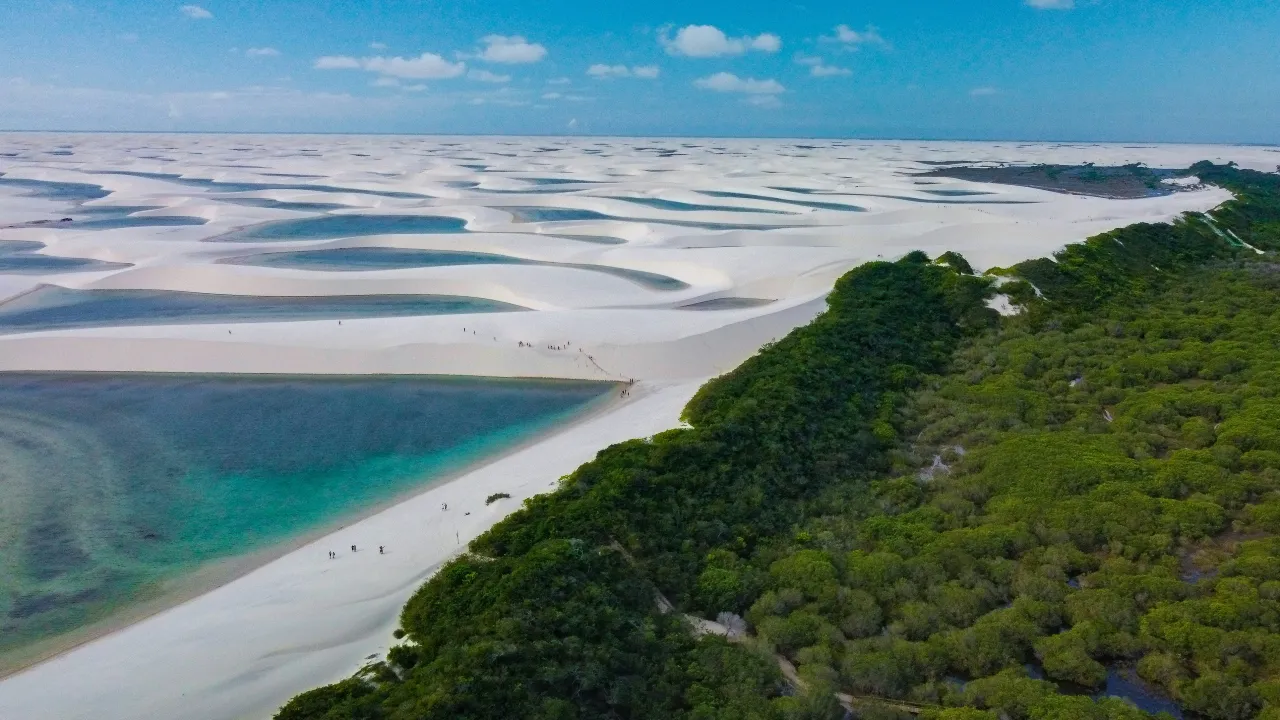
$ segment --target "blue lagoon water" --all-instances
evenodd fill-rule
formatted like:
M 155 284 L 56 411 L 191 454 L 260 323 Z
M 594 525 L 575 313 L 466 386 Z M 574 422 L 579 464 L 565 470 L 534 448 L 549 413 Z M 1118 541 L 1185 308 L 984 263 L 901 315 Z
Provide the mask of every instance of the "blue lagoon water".
M 58 229 L 83 230 L 103 230 L 129 228 L 154 227 L 174 227 L 197 226 L 206 224 L 207 220 L 199 217 L 183 216 L 142 216 L 122 215 L 119 216 L 100 217 L 88 220 L 74 220 L 68 223 L 60 223 L 49 226 Z
M 0 665 L 30 644 L 84 627 L 132 603 L 161 595 L 163 584 L 208 563 L 251 553 L 320 529 L 429 484 L 433 479 L 519 442 L 570 417 L 613 391 L 601 383 L 414 378 L 314 379 L 230 376 L 0 374 Z M 370 538 L 366 542 L 394 547 L 396 538 Z
M 206 323 L 244 323 L 295 320 L 342 319 L 517 311 L 520 307 L 487 299 L 436 295 L 394 295 L 283 297 L 226 295 L 153 290 L 81 290 L 47 285 L 0 304 L 0 333 L 95 327 Z
M 158 180 L 209 191 L 230 193 L 269 190 L 289 190 L 340 193 L 366 195 L 402 199 L 425 199 L 431 196 L 416 193 L 348 188 L 329 185 L 319 185 L 292 183 L 272 183 L 221 181 L 199 178 L 188 178 L 173 174 L 129 171 L 105 171 L 100 174 L 120 175 Z
M 736 297 L 721 297 L 681 306 L 677 309 L 697 311 L 710 311 L 744 309 L 762 307 L 776 302 L 776 300 L 764 298 Z
M 328 215 L 324 216 L 256 225 L 212 239 L 221 242 L 261 242 L 319 240 L 390 234 L 453 234 L 466 232 L 466 221 L 456 217 L 421 215 Z
M 654 273 L 602 265 L 544 262 L 490 253 L 425 250 L 377 247 L 360 247 L 277 253 L 266 253 L 224 260 L 229 263 L 259 266 L 331 271 L 361 271 L 468 265 L 524 265 L 572 268 L 615 275 L 660 290 L 677 290 L 689 288 L 687 284 L 674 278 Z
M 10 187 L 23 191 L 23 196 L 52 200 L 58 200 L 70 202 L 82 202 L 104 198 L 111 193 L 100 186 L 88 184 L 20 179 L 0 175 L 0 187 Z
M 590 210 L 542 207 L 500 207 L 496 209 L 511 213 L 515 221 L 521 223 L 612 220 L 617 221 L 659 224 L 713 230 L 743 230 L 747 229 L 764 230 L 794 227 L 790 225 L 767 225 L 732 223 L 687 221 L 660 219 L 642 219 L 613 216 Z
M 325 212 L 347 208 L 349 206 L 333 203 L 307 202 L 294 202 L 282 201 L 266 198 L 236 197 L 219 197 L 219 202 L 251 207 L 302 212 Z
M 639 197 L 619 197 L 615 199 L 656 209 L 681 212 L 704 211 L 720 211 L 754 213 L 771 214 L 790 214 L 782 211 L 736 206 L 698 204 L 674 201 L 657 198 Z
M 128 264 L 110 263 L 84 258 L 44 255 L 36 252 L 44 247 L 43 243 L 27 241 L 0 241 L 0 274 L 44 274 L 54 272 L 90 271 L 114 269 L 128 267 Z
M 732 198 L 760 200 L 818 209 L 852 212 L 865 212 L 865 208 L 858 206 L 841 203 L 814 201 L 805 201 L 790 199 L 786 199 L 754 194 L 723 191 L 699 191 L 703 194 L 713 197 Z

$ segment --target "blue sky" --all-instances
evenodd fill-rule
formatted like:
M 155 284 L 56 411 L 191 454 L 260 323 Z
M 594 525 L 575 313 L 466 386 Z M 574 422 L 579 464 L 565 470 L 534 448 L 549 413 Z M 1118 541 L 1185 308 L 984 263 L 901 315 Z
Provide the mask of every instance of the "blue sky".
M 18 129 L 781 136 L 1062 140 L 1280 142 L 1280 2 L 1273 0 L 901 0 L 890 2 L 739 0 L 612 2 L 597 0 L 178 0 L 26 0 L 0 3 L 0 129 Z

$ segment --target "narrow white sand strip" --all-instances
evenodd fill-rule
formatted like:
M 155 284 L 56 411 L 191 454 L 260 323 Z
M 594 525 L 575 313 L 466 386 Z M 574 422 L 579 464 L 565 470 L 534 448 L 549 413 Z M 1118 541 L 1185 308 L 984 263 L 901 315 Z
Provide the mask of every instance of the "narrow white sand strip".
M 20 720 L 99 720 L 268 718 L 297 691 L 343 678 L 363 664 L 365 657 L 386 652 L 402 605 L 436 568 L 528 497 L 550 490 L 553 483 L 610 444 L 675 427 L 680 411 L 702 381 L 677 384 L 636 386 L 629 400 L 553 436 L 308 545 L 214 591 L 0 682 L 0 718 Z M 485 507 L 485 497 L 500 491 L 513 497 Z M 387 555 L 378 555 L 378 544 L 387 546 Z M 338 553 L 338 560 L 328 560 L 329 549 Z

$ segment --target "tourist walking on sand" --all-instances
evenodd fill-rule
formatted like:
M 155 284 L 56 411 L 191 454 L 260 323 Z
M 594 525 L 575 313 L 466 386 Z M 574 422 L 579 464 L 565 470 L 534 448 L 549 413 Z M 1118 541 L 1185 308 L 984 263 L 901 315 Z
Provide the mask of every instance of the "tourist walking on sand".
M 379 545 L 379 554 L 385 554 L 384 550 L 384 546 Z
M 357 547 L 354 543 L 352 546 L 351 544 L 351 550 L 353 553 L 357 552 Z

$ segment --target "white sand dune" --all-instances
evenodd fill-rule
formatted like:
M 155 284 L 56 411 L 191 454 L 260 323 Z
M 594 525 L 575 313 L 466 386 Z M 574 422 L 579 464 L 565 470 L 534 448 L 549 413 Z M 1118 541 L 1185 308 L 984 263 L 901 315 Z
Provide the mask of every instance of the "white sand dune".
M 0 301 L 0 370 L 341 374 L 424 374 L 640 380 L 635 396 L 532 445 L 286 555 L 210 592 L 0 682 L 0 717 L 30 719 L 263 718 L 298 691 L 343 677 L 388 648 L 399 608 L 420 582 L 471 538 L 610 443 L 671 428 L 696 387 L 819 313 L 833 281 L 858 264 L 921 249 L 933 255 L 958 250 L 978 268 L 1008 265 L 1132 222 L 1165 220 L 1222 203 L 1228 194 L 1209 188 L 1138 200 L 1111 200 L 952 180 L 913 178 L 933 161 L 1145 163 L 1154 167 L 1183 167 L 1202 158 L 1273 170 L 1276 154 L 1252 147 L 698 140 L 101 135 L 0 134 L 3 177 L 101 185 L 112 193 L 85 207 L 148 207 L 135 216 L 197 216 L 205 225 L 101 229 L 15 225 L 69 216 L 89 220 L 66 202 L 22 196 L 26 190 L 0 182 L 0 240 L 40 241 L 43 254 L 130 264 L 105 271 L 0 276 L 0 298 L 11 298 L 43 284 L 83 290 L 158 290 L 241 296 L 450 295 L 501 301 L 528 309 L 518 312 L 329 320 L 187 323 L 62 329 L 4 327 L 6 304 Z M 535 263 L 341 271 L 261 267 L 219 262 L 260 253 L 369 247 L 504 254 Z M 368 235 L 273 241 L 223 242 L 216 239 L 251 225 L 327 215 L 442 216 L 466 220 L 466 232 Z M 600 212 L 608 217 L 554 215 L 522 223 L 512 207 Z M 589 267 L 655 273 L 685 284 L 662 287 Z M 757 306 L 710 310 L 686 309 L 707 300 L 759 299 Z M 263 200 L 341 205 L 332 211 L 252 206 Z M 329 561 L 326 552 L 354 544 L 390 548 Z M 50 144 L 69 145 L 73 155 L 51 158 L 43 152 Z M 504 491 L 514 498 L 485 508 L 483 498 Z M 121 171 L 182 176 L 185 180 L 104 173 Z M 860 211 L 808 207 L 815 202 L 859 206 Z M 982 194 L 940 197 L 938 189 Z M 757 196 L 748 198 L 706 195 L 702 191 Z

